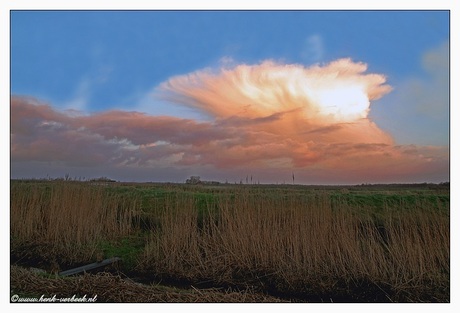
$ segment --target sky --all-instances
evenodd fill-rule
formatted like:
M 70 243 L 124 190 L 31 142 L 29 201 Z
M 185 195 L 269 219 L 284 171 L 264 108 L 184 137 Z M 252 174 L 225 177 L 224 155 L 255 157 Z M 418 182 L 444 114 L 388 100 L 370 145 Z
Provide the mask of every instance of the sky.
M 261 11 L 14 11 L 10 11 L 10 144 L 11 178 L 73 177 L 84 180 L 103 176 L 122 181 L 158 181 L 183 182 L 193 174 L 207 180 L 245 182 L 248 176 L 261 183 L 294 183 L 311 184 L 337 184 L 443 182 L 449 180 L 449 87 L 450 11 Z

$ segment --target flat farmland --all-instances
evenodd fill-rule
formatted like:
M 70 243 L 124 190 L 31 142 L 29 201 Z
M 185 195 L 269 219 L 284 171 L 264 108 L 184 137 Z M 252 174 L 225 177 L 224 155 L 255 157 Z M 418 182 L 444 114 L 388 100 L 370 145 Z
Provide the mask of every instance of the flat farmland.
M 100 183 L 77 181 L 40 181 L 12 180 L 10 215 L 11 288 L 17 294 L 42 294 L 46 292 L 67 292 L 66 285 L 76 286 L 75 279 L 87 282 L 82 292 L 114 290 L 98 299 L 110 302 L 162 301 L 171 302 L 274 302 L 279 301 L 302 302 L 450 302 L 450 188 L 441 184 L 329 186 L 224 184 L 212 185 L 141 183 Z M 103 273 L 69 277 L 58 277 L 58 272 L 111 257 L 119 257 L 123 260 Z M 137 285 L 125 293 L 115 292 L 126 279 Z M 47 274 L 35 274 L 27 270 L 31 267 L 42 268 Z M 138 298 L 133 295 L 140 285 L 145 287 Z M 157 296 L 145 297 L 145 288 L 151 292 Z

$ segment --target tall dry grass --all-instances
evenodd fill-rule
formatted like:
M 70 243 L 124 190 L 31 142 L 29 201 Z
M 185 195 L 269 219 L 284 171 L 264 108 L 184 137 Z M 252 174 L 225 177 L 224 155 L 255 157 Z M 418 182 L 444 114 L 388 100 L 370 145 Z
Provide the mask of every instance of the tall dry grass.
M 96 246 L 99 242 L 125 236 L 133 232 L 133 225 L 132 221 L 135 217 L 136 204 L 113 194 L 109 194 L 104 186 L 91 186 L 87 183 L 73 182 L 64 182 L 41 184 L 14 182 L 11 187 L 11 197 L 10 220 L 12 249 L 29 252 L 27 257 L 46 258 L 59 258 L 68 263 L 77 262 L 84 262 L 91 259 L 96 252 Z
M 207 282 L 212 285 L 251 286 L 261 290 L 307 298 L 311 300 L 358 301 L 450 301 L 450 221 L 448 209 L 441 204 L 423 200 L 411 203 L 388 204 L 383 211 L 376 212 L 375 208 L 351 205 L 343 199 L 332 200 L 330 191 L 291 192 L 287 189 L 231 187 L 217 190 L 213 195 L 199 198 L 200 188 L 172 187 L 161 200 L 144 199 L 144 212 L 140 212 L 141 198 L 123 196 L 106 187 L 76 182 L 48 183 L 29 183 L 13 182 L 11 186 L 11 253 L 48 260 L 57 258 L 64 263 L 81 263 L 92 259 L 100 250 L 98 242 L 114 240 L 130 235 L 147 236 L 144 249 L 133 269 L 151 276 L 167 279 Z M 144 225 L 144 232 L 138 232 L 139 225 Z
M 358 294 L 356 300 L 387 301 L 449 301 L 449 236 L 449 215 L 435 207 L 421 209 L 407 208 L 389 208 L 377 219 L 371 210 L 357 210 L 344 203 L 332 204 L 329 196 L 323 193 L 311 198 L 256 196 L 242 190 L 233 197 L 219 197 L 217 215 L 213 204 L 209 204 L 209 213 L 202 225 L 198 225 L 199 209 L 193 204 L 193 198 L 184 197 L 174 200 L 177 207 L 164 211 L 160 218 L 161 228 L 152 231 L 143 259 L 143 269 L 168 276 L 198 281 L 211 281 L 221 284 L 225 283 L 250 284 L 274 291 L 309 294 L 324 297 L 332 294 L 348 296 Z M 418 203 L 422 205 L 433 206 L 428 203 Z

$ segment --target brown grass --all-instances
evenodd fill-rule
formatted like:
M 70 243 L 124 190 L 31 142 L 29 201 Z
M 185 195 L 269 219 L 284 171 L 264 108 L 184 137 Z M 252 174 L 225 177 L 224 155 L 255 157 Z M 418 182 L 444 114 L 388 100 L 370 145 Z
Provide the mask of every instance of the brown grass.
M 219 284 L 226 283 L 249 284 L 275 292 L 300 293 L 314 297 L 337 297 L 351 301 L 350 294 L 359 293 L 354 300 L 393 301 L 445 301 L 449 286 L 449 217 L 434 210 L 389 210 L 377 224 L 371 212 L 358 214 L 344 203 L 333 209 L 328 195 L 321 195 L 311 199 L 260 197 L 253 197 L 242 190 L 233 201 L 229 198 L 219 200 L 219 215 L 209 214 L 202 228 L 197 227 L 198 211 L 187 199 L 183 199 L 181 209 L 165 211 L 160 219 L 161 229 L 152 232 L 144 253 L 143 266 L 147 270 L 193 281 L 212 280 Z
M 52 258 L 63 258 L 67 263 L 88 261 L 94 256 L 96 244 L 102 240 L 108 240 L 125 236 L 133 232 L 132 222 L 137 205 L 134 203 L 115 195 L 109 195 L 105 188 L 77 182 L 67 182 L 42 185 L 14 183 L 11 188 L 11 229 L 12 247 L 24 250 L 30 254 L 47 259 Z
M 316 191 L 307 197 L 293 195 L 281 190 L 274 194 L 272 190 L 235 187 L 216 194 L 215 201 L 210 201 L 203 207 L 192 192 L 178 192 L 166 197 L 159 208 L 151 208 L 153 213 L 143 212 L 154 220 L 147 232 L 146 244 L 140 257 L 132 270 L 157 279 L 180 281 L 184 283 L 206 283 L 213 286 L 249 287 L 283 297 L 307 301 L 362 302 L 450 302 L 450 229 L 448 212 L 438 204 L 427 201 L 385 207 L 378 215 L 371 207 L 352 207 L 345 201 L 332 201 L 329 192 Z M 12 252 L 44 259 L 60 259 L 68 263 L 92 260 L 98 252 L 97 243 L 103 240 L 115 240 L 131 234 L 138 234 L 140 205 L 132 200 L 109 193 L 107 188 L 74 182 L 57 184 L 11 184 L 11 224 Z
M 107 273 L 100 273 L 95 275 L 87 274 L 77 277 L 65 278 L 56 278 L 48 277 L 34 273 L 27 269 L 16 266 L 11 266 L 10 270 L 11 278 L 11 294 L 17 294 L 24 298 L 39 298 L 43 295 L 51 299 L 55 294 L 57 298 L 70 298 L 74 295 L 78 297 L 94 298 L 96 296 L 97 302 L 177 302 L 193 303 L 197 302 L 206 303 L 255 302 L 259 303 L 264 302 L 282 302 L 282 300 L 277 298 L 254 292 L 250 290 L 237 291 L 212 288 L 208 289 L 200 289 L 192 287 L 188 289 L 167 288 L 157 285 L 145 285 L 133 282 L 129 279 L 124 279 L 120 276 Z

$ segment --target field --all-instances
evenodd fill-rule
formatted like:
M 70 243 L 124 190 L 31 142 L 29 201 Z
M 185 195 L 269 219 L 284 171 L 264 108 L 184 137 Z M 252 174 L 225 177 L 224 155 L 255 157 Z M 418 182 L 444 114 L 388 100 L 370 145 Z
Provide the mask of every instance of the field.
M 265 302 L 450 302 L 450 186 L 429 184 L 407 185 L 317 186 L 283 185 L 207 185 L 127 183 L 103 183 L 72 181 L 31 181 L 11 180 L 10 232 L 11 260 L 11 292 L 16 294 L 35 295 L 54 292 L 67 296 L 71 293 L 98 293 L 100 301 L 119 302 Z M 122 263 L 107 269 L 107 273 L 89 274 L 73 277 L 57 277 L 57 272 L 114 256 L 122 258 Z M 29 266 L 45 269 L 47 273 L 38 274 L 28 271 Z

